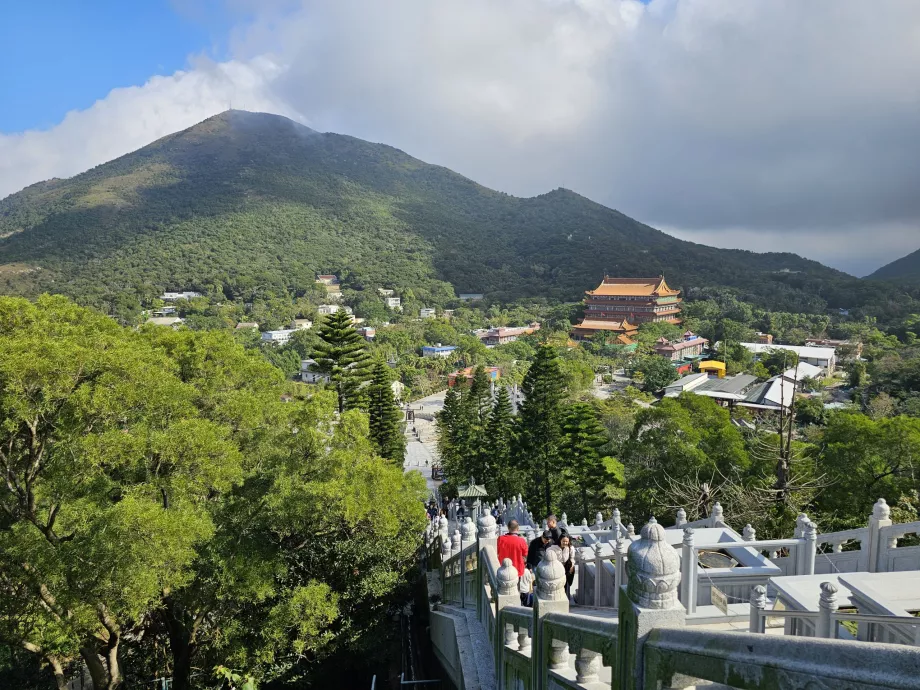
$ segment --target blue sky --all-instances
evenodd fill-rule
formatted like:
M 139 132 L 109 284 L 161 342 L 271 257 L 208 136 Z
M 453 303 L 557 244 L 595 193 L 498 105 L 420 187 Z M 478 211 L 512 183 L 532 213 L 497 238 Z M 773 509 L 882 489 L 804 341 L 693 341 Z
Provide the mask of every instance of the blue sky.
M 29 129 L 47 129 L 58 123 L 69 110 L 87 108 L 117 87 L 143 84 L 154 74 L 170 74 L 187 67 L 189 54 L 204 54 L 218 60 L 224 57 L 228 17 L 219 10 L 219 2 L 208 3 L 208 12 L 181 13 L 167 0 L 9 0 L 0 11 L 0 92 L 0 132 L 11 133 Z

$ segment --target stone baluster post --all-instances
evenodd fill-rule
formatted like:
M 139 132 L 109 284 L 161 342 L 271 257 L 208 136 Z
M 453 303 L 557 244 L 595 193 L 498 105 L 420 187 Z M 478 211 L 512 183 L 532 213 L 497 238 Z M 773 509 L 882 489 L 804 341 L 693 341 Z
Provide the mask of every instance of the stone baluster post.
M 833 614 L 837 611 L 838 607 L 837 596 L 838 588 L 833 582 L 824 582 L 820 584 L 821 590 L 819 598 L 819 615 L 815 629 L 815 637 L 829 639 L 836 637 L 835 624 L 833 618 Z
M 518 587 L 519 576 L 516 569 L 513 565 L 511 559 L 505 558 L 496 575 L 498 591 L 495 595 L 496 604 L 495 615 L 496 625 L 501 619 L 501 610 L 507 606 L 519 604 Z M 516 637 L 513 624 L 507 623 L 503 625 L 504 630 L 495 630 L 495 657 L 496 667 L 500 672 L 502 668 L 502 657 L 505 648 L 514 645 L 516 641 Z
M 879 498 L 873 507 L 873 512 L 868 521 L 868 538 L 862 547 L 867 549 L 866 566 L 869 572 L 885 572 L 886 568 L 886 553 L 889 545 L 883 542 L 881 535 L 881 528 L 891 526 L 890 509 L 884 498 Z
M 588 525 L 587 519 L 585 518 L 583 518 L 581 522 L 581 526 L 587 529 Z
M 615 671 L 618 682 L 613 685 L 620 690 L 636 690 L 647 687 L 670 687 L 672 683 L 666 669 L 649 669 L 650 676 L 647 686 L 644 652 L 644 643 L 653 628 L 681 626 L 685 624 L 686 612 L 678 600 L 678 589 L 681 579 L 681 564 L 675 549 L 668 544 L 665 529 L 656 522 L 651 520 L 642 529 L 640 538 L 629 545 L 626 564 L 627 584 L 620 596 L 617 665 Z
M 742 537 L 744 541 L 756 541 L 756 532 L 750 523 L 743 528 Z
M 766 589 L 762 584 L 752 587 L 750 599 L 750 610 L 749 631 L 753 633 L 765 633 L 765 627 L 766 619 L 759 614 L 766 609 L 767 602 Z
M 631 522 L 627 525 L 627 536 L 631 539 L 637 536 L 636 535 L 636 534 L 634 526 Z
M 594 581 L 593 604 L 595 608 L 599 608 L 602 604 L 603 578 L 603 563 L 601 554 L 602 544 L 598 541 L 592 546 L 595 569 L 594 570 Z
M 721 527 L 725 525 L 723 517 L 723 509 L 720 502 L 716 501 L 713 505 L 710 517 L 710 526 L 714 528 Z
M 495 518 L 487 512 L 478 519 L 478 536 L 481 542 L 484 539 L 496 539 L 498 535 L 497 532 L 497 524 Z
M 567 515 L 564 511 L 561 515 L 559 523 L 563 528 L 567 528 L 568 526 L 568 520 Z
M 613 608 L 619 608 L 622 588 L 627 584 L 626 564 L 629 546 L 632 542 L 621 535 L 617 540 L 615 544 L 616 553 L 615 568 L 615 585 L 613 603 Z
M 679 508 L 676 516 L 675 527 L 681 528 L 687 523 L 687 513 L 683 508 Z
M 625 531 L 622 524 L 621 519 L 621 514 L 619 509 L 615 508 L 612 515 L 613 527 L 615 533 L 614 537 L 619 538 Z
M 805 524 L 809 521 L 806 513 L 800 513 L 797 518 L 793 538 L 802 538 L 804 534 Z
M 534 601 L 534 639 L 536 643 L 532 649 L 533 669 L 533 676 L 536 688 L 545 688 L 546 669 L 557 669 L 566 668 L 568 661 L 567 643 L 544 637 L 542 619 L 549 613 L 569 613 L 569 602 L 564 592 L 565 574 L 563 565 L 558 559 L 557 552 L 547 550 L 536 570 L 536 591 Z
M 548 529 L 548 524 L 546 519 L 543 519 L 542 523 L 541 530 L 544 531 Z
M 594 530 L 598 530 L 602 529 L 603 517 L 602 512 L 597 512 L 595 516 Z
M 803 534 L 802 538 L 803 542 L 799 561 L 800 571 L 796 574 L 805 575 L 814 575 L 816 552 L 817 526 L 813 522 L 807 521 L 804 526 Z
M 694 546 L 695 538 L 693 528 L 686 527 L 683 531 L 681 562 L 681 585 L 680 596 L 687 613 L 695 613 L 697 605 L 697 588 L 698 584 L 697 569 L 697 556 Z

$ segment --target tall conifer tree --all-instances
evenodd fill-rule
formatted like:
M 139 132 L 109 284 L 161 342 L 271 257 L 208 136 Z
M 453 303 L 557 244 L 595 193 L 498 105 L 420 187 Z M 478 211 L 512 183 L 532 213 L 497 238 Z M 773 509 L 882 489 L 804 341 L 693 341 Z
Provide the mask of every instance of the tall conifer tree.
M 597 508 L 604 502 L 606 486 L 615 478 L 608 472 L 607 463 L 612 459 L 602 457 L 601 449 L 609 442 L 608 434 L 591 403 L 577 402 L 568 406 L 564 412 L 562 425 L 563 437 L 563 454 L 565 458 L 566 473 L 570 481 L 577 487 L 583 516 L 588 519 L 592 508 Z
M 554 349 L 547 345 L 541 345 L 522 383 L 524 400 L 520 407 L 518 430 L 519 438 L 517 453 L 519 465 L 530 469 L 534 489 L 531 495 L 532 506 L 542 499 L 548 515 L 553 509 L 552 486 L 555 478 L 560 477 L 563 469 L 560 451 L 562 440 L 561 421 L 563 400 L 565 396 L 564 376 L 559 359 Z
M 522 491 L 521 474 L 518 470 L 513 455 L 513 449 L 515 441 L 514 418 L 507 386 L 499 386 L 489 417 L 486 429 L 486 450 L 489 466 L 489 474 L 484 479 L 492 493 L 499 496 L 509 497 Z
M 402 414 L 394 399 L 392 388 L 392 377 L 389 369 L 383 361 L 378 361 L 373 367 L 373 378 L 367 389 L 370 437 L 380 456 L 388 459 L 401 466 L 405 456 L 405 438 L 402 427 Z
M 317 363 L 316 369 L 331 376 L 331 384 L 338 395 L 338 409 L 340 413 L 361 406 L 363 399 L 362 385 L 370 378 L 371 359 L 362 336 L 355 330 L 349 316 L 343 310 L 339 310 L 326 319 L 319 331 L 320 342 L 313 355 Z

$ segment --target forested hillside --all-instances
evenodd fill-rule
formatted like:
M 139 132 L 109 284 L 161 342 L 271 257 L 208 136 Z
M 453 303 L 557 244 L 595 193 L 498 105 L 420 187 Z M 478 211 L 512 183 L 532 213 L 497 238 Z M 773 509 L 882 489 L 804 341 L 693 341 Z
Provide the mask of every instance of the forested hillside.
M 666 273 L 670 283 L 687 291 L 720 285 L 738 288 L 740 299 L 786 311 L 822 311 L 828 308 L 903 303 L 903 297 L 891 301 L 889 286 L 859 280 L 795 255 L 722 250 L 681 241 L 564 189 L 531 198 L 518 198 L 487 189 L 445 168 L 425 164 L 392 147 L 334 134 L 321 134 L 279 116 L 231 110 L 73 178 L 36 184 L 0 202 L 0 292 L 28 295 L 46 291 L 63 293 L 114 314 L 126 314 L 165 289 L 197 289 L 216 299 L 247 301 L 267 291 L 301 294 L 311 286 L 316 272 L 336 272 L 353 291 L 384 285 L 413 291 L 419 299 L 443 305 L 458 291 L 482 292 L 499 302 L 534 296 L 576 301 L 606 273 L 628 275 Z
M 880 268 L 868 277 L 871 279 L 906 279 L 920 282 L 920 250 L 919 250 L 892 262 Z

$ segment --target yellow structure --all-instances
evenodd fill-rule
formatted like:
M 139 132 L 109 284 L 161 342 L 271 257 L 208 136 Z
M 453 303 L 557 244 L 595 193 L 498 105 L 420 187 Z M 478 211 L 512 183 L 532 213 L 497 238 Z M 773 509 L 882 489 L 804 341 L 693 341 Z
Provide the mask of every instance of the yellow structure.
M 724 378 L 726 374 L 726 367 L 725 363 L 717 361 L 713 361 L 702 361 L 699 365 L 699 372 L 706 373 L 711 375 L 715 374 L 719 378 Z

